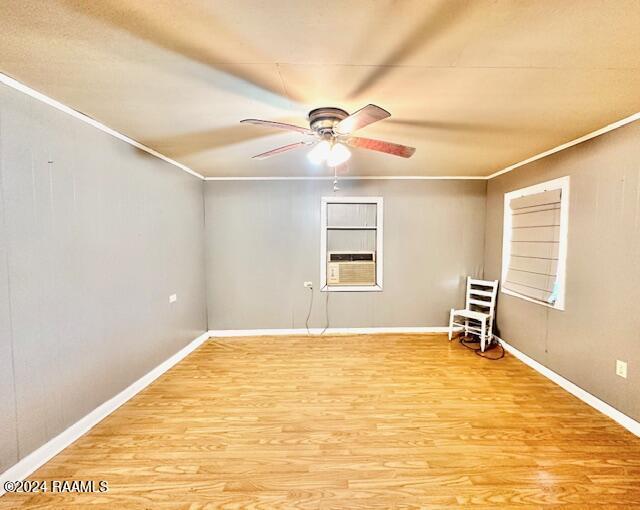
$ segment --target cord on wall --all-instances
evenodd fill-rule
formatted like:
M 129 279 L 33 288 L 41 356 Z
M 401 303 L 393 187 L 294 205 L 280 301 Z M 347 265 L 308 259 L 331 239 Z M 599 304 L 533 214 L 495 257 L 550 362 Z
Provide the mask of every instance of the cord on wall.
M 305 285 L 305 287 L 309 289 L 310 293 L 310 298 L 308 311 L 305 322 L 305 326 L 308 336 L 312 336 L 309 326 L 309 322 L 312 311 L 313 306 L 314 296 L 313 288 L 310 284 L 309 286 Z M 329 327 L 330 322 L 329 313 L 329 292 L 326 292 L 325 306 L 326 320 L 324 329 L 318 334 L 321 336 L 326 332 Z
M 309 286 L 307 288 L 309 289 L 310 293 L 310 299 L 308 311 L 307 316 L 305 321 L 305 325 L 308 336 L 311 336 L 311 333 L 309 329 L 309 321 L 312 310 L 314 296 L 313 287 Z
M 325 326 L 320 335 L 321 336 L 326 332 L 329 327 L 330 320 L 329 319 L 329 298 L 330 292 L 326 292 L 325 295 L 326 295 L 325 304 L 326 321 Z

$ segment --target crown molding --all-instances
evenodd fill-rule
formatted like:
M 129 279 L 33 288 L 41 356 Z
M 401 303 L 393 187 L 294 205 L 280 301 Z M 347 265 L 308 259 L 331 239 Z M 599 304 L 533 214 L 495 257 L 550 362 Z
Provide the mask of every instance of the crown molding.
M 106 133 L 172 165 L 181 170 L 201 179 L 205 177 L 187 166 L 176 161 L 144 145 L 88 116 L 61 103 L 44 94 L 33 89 L 13 78 L 3 73 L 0 73 L 0 83 L 23 93 L 33 98 L 57 109 Z
M 489 180 L 509 172 L 527 164 L 574 146 L 624 126 L 640 119 L 640 111 L 634 114 L 606 126 L 602 128 L 560 145 L 519 162 L 493 173 L 485 178 Z
M 344 181 L 347 180 L 487 180 L 487 176 L 338 176 L 338 180 Z M 333 176 L 292 176 L 236 177 L 226 176 L 224 177 L 205 177 L 204 181 L 285 181 L 290 180 L 301 181 L 332 181 L 336 178 Z
M 166 162 L 187 173 L 206 181 L 245 181 L 318 180 L 333 180 L 334 176 L 260 176 L 238 177 L 231 176 L 219 177 L 207 177 L 143 144 L 60 102 L 35 90 L 4 73 L 0 73 L 0 83 L 19 91 L 33 98 L 51 106 L 108 134 Z M 339 180 L 480 180 L 489 180 L 514 170 L 525 165 L 607 133 L 631 123 L 640 120 L 640 111 L 597 130 L 516 163 L 486 176 L 347 176 L 339 177 Z

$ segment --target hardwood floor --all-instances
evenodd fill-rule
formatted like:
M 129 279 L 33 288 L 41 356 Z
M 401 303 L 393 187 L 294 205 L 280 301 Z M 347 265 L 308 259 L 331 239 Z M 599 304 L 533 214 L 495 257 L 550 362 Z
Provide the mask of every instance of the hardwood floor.
M 488 361 L 443 336 L 413 335 L 236 338 L 211 340 L 31 476 L 32 480 L 108 480 L 109 492 L 85 494 L 8 494 L 0 499 L 0 508 L 107 508 L 111 509 L 300 508 L 310 509 L 395 508 L 640 508 L 640 439 L 508 355 L 500 361 Z

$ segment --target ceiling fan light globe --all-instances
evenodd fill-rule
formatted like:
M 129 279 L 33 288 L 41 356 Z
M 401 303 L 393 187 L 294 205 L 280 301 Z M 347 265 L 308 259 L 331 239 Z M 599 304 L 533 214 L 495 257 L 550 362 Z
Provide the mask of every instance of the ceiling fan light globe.
M 332 167 L 341 165 L 351 158 L 351 153 L 348 148 L 344 145 L 340 143 L 335 143 L 331 149 L 330 153 L 327 159 L 327 164 Z
M 314 164 L 318 165 L 325 161 L 329 156 L 331 152 L 331 146 L 329 142 L 325 140 L 323 140 L 314 147 L 307 155 L 308 159 Z

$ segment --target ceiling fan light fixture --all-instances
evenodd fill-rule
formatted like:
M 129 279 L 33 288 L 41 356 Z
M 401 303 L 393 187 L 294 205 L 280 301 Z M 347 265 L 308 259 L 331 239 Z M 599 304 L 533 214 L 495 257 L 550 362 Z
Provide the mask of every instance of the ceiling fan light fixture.
M 344 145 L 340 143 L 335 143 L 331 149 L 330 153 L 327 159 L 327 164 L 331 167 L 339 166 L 351 158 L 351 153 L 348 148 Z
M 370 139 L 351 135 L 353 132 L 389 117 L 390 113 L 378 106 L 370 104 L 349 115 L 346 111 L 339 108 L 329 107 L 316 108 L 310 112 L 308 118 L 310 128 L 280 122 L 256 119 L 244 119 L 239 122 L 296 132 L 315 138 L 309 141 L 303 140 L 270 150 L 254 156 L 253 159 L 264 159 L 306 146 L 315 145 L 307 154 L 308 158 L 313 164 L 318 165 L 326 162 L 328 166 L 335 167 L 345 163 L 351 156 L 351 152 L 347 146 L 376 151 L 406 158 L 410 157 L 415 153 L 415 148 L 381 140 Z
M 307 155 L 308 159 L 314 164 L 318 165 L 325 161 L 329 156 L 331 152 L 331 145 L 329 141 L 323 140 L 316 145 Z

